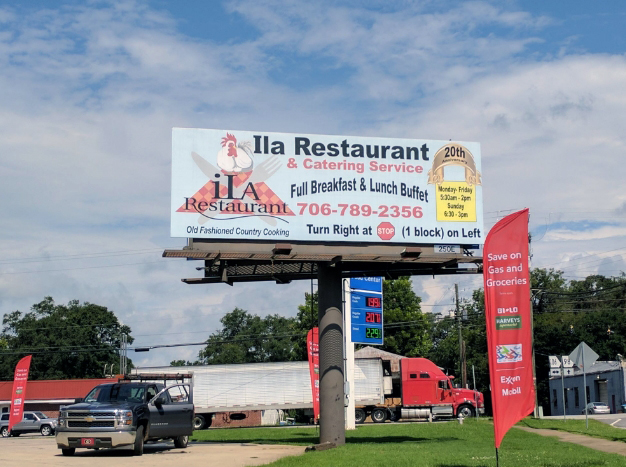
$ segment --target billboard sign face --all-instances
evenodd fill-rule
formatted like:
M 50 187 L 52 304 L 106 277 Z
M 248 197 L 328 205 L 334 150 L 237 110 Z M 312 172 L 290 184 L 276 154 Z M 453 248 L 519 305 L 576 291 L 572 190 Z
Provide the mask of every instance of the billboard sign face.
M 366 243 L 433 244 L 484 244 L 480 148 L 478 143 L 407 139 L 274 133 L 247 131 L 174 128 L 172 139 L 171 236 L 221 240 Z

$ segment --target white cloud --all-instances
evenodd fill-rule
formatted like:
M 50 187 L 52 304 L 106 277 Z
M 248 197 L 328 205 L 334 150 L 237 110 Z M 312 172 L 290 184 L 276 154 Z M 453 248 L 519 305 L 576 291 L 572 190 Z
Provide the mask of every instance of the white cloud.
M 622 192 L 624 137 L 621 121 L 625 108 L 626 61 L 622 55 L 568 55 L 543 61 L 524 53 L 540 40 L 551 20 L 481 2 L 466 2 L 456 9 L 425 10 L 430 4 L 408 3 L 379 10 L 314 2 L 245 2 L 227 4 L 246 19 L 240 27 L 257 28 L 250 40 L 230 41 L 192 39 L 177 30 L 175 19 L 149 9 L 143 2 L 113 2 L 107 8 L 65 6 L 24 15 L 0 8 L 0 169 L 2 173 L 0 214 L 5 228 L 0 231 L 0 313 L 27 309 L 50 294 L 60 304 L 76 298 L 110 307 L 132 328 L 140 345 L 202 340 L 195 330 L 216 330 L 221 316 L 238 306 L 253 313 L 294 315 L 309 289 L 308 281 L 283 286 L 255 284 L 188 286 L 179 279 L 199 276 L 194 263 L 160 258 L 162 248 L 183 246 L 183 239 L 169 239 L 170 131 L 175 126 L 394 136 L 481 141 L 487 228 L 495 222 L 497 214 L 529 206 L 533 227 L 571 220 L 599 220 L 600 214 L 622 219 L 626 196 Z M 621 221 L 614 226 L 580 232 L 549 230 L 534 246 L 536 265 L 547 266 L 618 247 L 624 233 Z M 479 287 L 481 278 L 415 278 L 415 288 L 424 294 L 424 303 L 446 304 L 453 282 Z M 175 358 L 194 358 L 198 348 L 143 353 L 138 361 L 164 364 Z M 108 257 L 67 260 L 70 255 L 110 252 Z M 619 253 L 610 263 L 599 262 L 593 266 L 606 271 L 619 264 Z M 49 260 L 41 263 L 18 263 L 38 255 Z M 309 67 L 321 67 L 319 81 Z M 295 72 L 293 82 L 282 77 Z M 122 251 L 138 254 L 113 256 Z
M 626 237 L 626 227 L 618 226 L 605 226 L 600 228 L 585 231 L 575 230 L 575 231 L 564 229 L 550 230 L 542 239 L 542 241 L 550 242 L 561 241 L 569 241 L 573 240 L 580 241 L 590 241 L 615 237 Z

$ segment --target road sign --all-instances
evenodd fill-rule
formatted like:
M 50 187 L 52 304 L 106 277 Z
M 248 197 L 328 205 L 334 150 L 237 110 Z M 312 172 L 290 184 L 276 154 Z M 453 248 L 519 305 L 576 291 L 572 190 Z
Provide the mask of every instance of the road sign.
M 583 368 L 588 369 L 600 356 L 592 350 L 585 342 L 581 342 L 568 357 L 573 361 L 575 365 L 582 369 Z
M 551 368 L 550 371 L 550 376 L 552 377 L 561 376 L 561 369 L 559 368 Z
M 563 368 L 573 368 L 574 364 L 574 362 L 568 357 L 570 356 L 562 356 L 562 362 Z
M 550 366 L 552 368 L 560 368 L 561 366 L 561 361 L 555 356 L 549 356 Z
M 564 376 L 573 376 L 574 374 L 574 368 L 564 368 L 563 371 Z

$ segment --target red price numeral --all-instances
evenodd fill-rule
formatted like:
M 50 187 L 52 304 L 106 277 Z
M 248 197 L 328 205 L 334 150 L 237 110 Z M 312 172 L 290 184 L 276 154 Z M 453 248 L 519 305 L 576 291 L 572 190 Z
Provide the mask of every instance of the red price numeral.
M 368 323 L 373 323 L 380 324 L 381 322 L 381 315 L 380 313 L 370 312 L 366 312 L 366 320 L 364 320 Z

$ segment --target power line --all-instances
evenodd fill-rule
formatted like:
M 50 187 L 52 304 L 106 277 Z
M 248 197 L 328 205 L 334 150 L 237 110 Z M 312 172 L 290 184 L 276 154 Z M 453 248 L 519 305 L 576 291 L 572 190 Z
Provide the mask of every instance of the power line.
M 162 252 L 165 248 L 149 248 L 151 249 L 135 250 L 127 250 L 116 252 L 99 252 L 86 254 L 82 254 L 51 256 L 46 256 L 42 258 L 42 256 L 11 259 L 0 259 L 0 265 L 13 264 L 19 264 L 40 262 L 61 261 L 75 260 L 97 258 L 102 258 L 137 255 L 147 254 L 158 251 Z
M 148 261 L 136 263 L 128 263 L 112 265 L 93 266 L 89 266 L 72 268 L 56 269 L 35 271 L 29 271 L 7 272 L 0 273 L 0 275 L 9 275 L 32 274 L 54 272 L 61 272 L 79 270 L 96 269 L 109 268 L 129 266 L 138 265 L 142 265 L 160 263 L 164 261 L 160 260 L 158 261 Z

